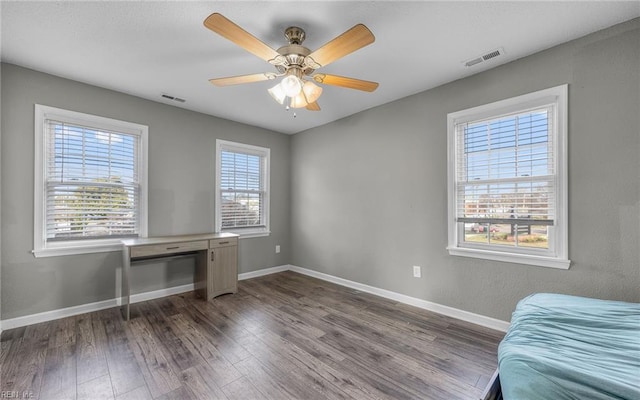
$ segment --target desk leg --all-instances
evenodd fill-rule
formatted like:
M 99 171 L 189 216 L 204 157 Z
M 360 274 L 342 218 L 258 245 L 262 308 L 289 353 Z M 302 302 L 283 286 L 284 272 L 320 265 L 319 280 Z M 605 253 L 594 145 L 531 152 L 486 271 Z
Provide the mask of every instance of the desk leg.
M 130 275 L 130 250 L 128 246 L 123 246 L 122 255 L 123 255 L 122 282 L 122 294 L 121 302 L 122 306 L 121 310 L 125 321 L 129 321 L 130 317 L 130 287 L 129 283 Z

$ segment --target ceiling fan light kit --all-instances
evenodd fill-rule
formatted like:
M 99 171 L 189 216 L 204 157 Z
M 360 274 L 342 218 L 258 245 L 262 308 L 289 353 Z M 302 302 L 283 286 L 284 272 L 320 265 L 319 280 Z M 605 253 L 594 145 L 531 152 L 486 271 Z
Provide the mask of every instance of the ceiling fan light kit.
M 326 74 L 312 74 L 318 69 L 374 42 L 375 38 L 369 29 L 362 24 L 358 24 L 332 40 L 313 52 L 301 45 L 307 35 L 302 28 L 293 26 L 286 29 L 284 35 L 289 44 L 275 50 L 264 43 L 219 13 L 214 13 L 205 19 L 204 24 L 207 28 L 273 65 L 279 73 L 270 72 L 222 78 L 210 79 L 211 83 L 217 86 L 225 86 L 270 80 L 283 77 L 280 82 L 267 91 L 282 106 L 289 98 L 288 108 L 305 108 L 311 111 L 320 111 L 317 101 L 324 90 L 314 82 L 370 92 L 378 88 L 378 83 L 358 79 Z
M 322 88 L 310 81 L 306 80 L 304 81 L 292 75 L 288 75 L 279 83 L 267 91 L 279 104 L 284 105 L 287 98 L 290 98 L 289 107 L 294 108 L 303 108 L 312 103 L 316 102 L 322 92 Z

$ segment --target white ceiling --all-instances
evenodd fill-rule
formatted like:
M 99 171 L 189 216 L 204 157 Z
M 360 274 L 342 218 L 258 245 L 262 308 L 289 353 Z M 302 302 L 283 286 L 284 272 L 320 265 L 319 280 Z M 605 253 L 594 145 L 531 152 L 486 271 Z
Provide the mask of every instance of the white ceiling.
M 640 16 L 640 1 L 592 1 L 572 2 L 556 1 L 408 2 L 398 1 L 268 2 L 186 2 L 182 1 L 94 2 L 3 2 L 1 6 L 1 57 L 2 61 L 172 105 L 284 133 L 296 133 L 511 61 L 618 23 Z M 377 92 L 369 93 L 326 85 L 319 101 L 322 111 L 297 110 L 297 117 L 272 100 L 266 91 L 274 82 L 263 82 L 220 88 L 208 83 L 210 78 L 274 71 L 273 67 L 204 27 L 203 20 L 213 12 L 221 13 L 273 48 L 287 44 L 282 34 L 286 27 L 296 25 L 306 30 L 305 46 L 314 50 L 359 22 L 367 25 L 376 37 L 376 42 L 317 71 L 380 82 Z M 504 49 L 505 55 L 470 68 L 465 68 L 462 62 L 500 47 Z M 160 98 L 163 92 L 187 100 L 182 104 Z

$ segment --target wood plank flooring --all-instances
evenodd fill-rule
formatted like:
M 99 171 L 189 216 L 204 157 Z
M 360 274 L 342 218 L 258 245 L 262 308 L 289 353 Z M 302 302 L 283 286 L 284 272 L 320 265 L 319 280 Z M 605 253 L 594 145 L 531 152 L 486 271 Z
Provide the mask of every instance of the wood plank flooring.
M 132 305 L 132 319 L 125 323 L 116 308 L 19 328 L 3 332 L 0 356 L 0 389 L 7 397 L 52 400 L 63 399 L 229 399 L 478 399 L 496 367 L 496 352 L 502 333 L 292 272 L 285 272 L 239 282 L 239 293 L 204 302 L 187 293 Z

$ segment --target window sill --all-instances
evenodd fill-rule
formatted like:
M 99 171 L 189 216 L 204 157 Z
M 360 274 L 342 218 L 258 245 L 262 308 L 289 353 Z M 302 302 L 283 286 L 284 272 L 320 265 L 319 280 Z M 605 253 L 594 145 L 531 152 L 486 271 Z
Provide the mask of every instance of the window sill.
M 518 254 L 484 250 L 455 247 L 448 247 L 447 249 L 450 255 L 483 259 L 497 261 L 531 265 L 550 268 L 561 269 L 569 269 L 571 261 L 567 259 L 563 259 L 525 254 Z
M 265 237 L 269 236 L 271 232 L 269 230 L 259 229 L 248 229 L 244 230 L 240 229 L 233 230 L 234 229 L 224 230 L 222 231 L 239 235 L 239 239 L 254 238 L 261 237 Z
M 37 258 L 46 257 L 62 256 L 86 254 L 120 251 L 122 250 L 122 245 L 120 241 L 110 241 L 107 243 L 96 243 L 71 246 L 64 246 L 43 248 L 32 250 L 32 254 Z

